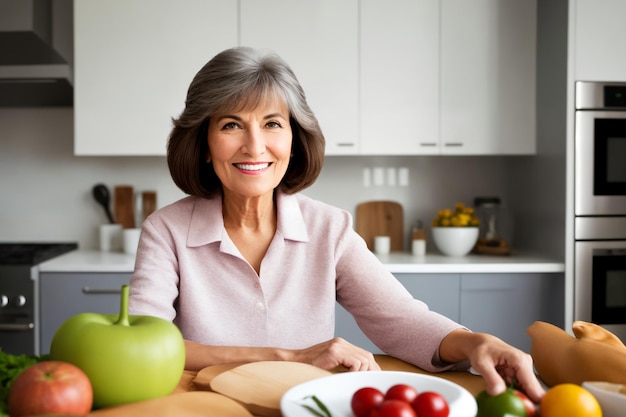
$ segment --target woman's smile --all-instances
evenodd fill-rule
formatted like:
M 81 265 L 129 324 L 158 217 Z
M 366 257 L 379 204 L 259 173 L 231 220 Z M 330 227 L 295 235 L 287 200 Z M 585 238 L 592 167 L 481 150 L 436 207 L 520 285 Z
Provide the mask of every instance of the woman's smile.
M 233 166 L 245 174 L 255 175 L 264 173 L 271 164 L 272 163 L 263 162 L 265 163 L 234 163 Z

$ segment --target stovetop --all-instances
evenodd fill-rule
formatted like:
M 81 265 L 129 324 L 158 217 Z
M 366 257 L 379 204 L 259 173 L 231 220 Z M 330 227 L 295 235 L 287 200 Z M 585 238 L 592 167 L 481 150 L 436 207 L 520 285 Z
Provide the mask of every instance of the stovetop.
M 4 242 L 0 244 L 0 265 L 35 265 L 71 251 L 78 248 L 78 244 L 74 242 L 34 242 L 32 243 L 28 242 L 14 243 Z

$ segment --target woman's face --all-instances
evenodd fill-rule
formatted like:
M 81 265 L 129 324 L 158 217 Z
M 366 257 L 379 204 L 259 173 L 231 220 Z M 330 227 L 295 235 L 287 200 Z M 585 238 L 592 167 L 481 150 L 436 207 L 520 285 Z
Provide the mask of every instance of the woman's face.
M 221 181 L 225 193 L 231 192 L 243 197 L 254 197 L 272 193 L 285 175 L 290 160 L 292 145 L 292 136 L 288 108 L 279 98 L 265 102 L 251 110 L 234 111 L 215 114 L 210 118 L 208 130 L 208 153 L 207 160 L 212 162 L 215 172 Z

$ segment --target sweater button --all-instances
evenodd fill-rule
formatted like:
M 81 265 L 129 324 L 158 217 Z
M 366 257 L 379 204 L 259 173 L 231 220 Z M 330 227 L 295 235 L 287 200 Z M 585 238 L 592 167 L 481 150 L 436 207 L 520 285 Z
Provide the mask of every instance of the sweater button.
M 258 302 L 255 306 L 255 308 L 259 311 L 263 311 L 265 310 L 265 306 L 262 302 Z

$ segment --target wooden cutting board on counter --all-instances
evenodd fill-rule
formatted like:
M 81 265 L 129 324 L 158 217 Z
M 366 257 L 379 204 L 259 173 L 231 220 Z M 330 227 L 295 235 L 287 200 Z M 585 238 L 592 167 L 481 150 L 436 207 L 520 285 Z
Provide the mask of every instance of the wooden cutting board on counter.
M 321 377 L 332 375 L 332 373 L 312 365 L 294 362 L 268 361 L 263 361 L 241 365 L 220 373 L 210 380 L 210 390 L 228 397 L 240 403 L 255 416 L 270 417 L 281 417 L 280 406 L 280 400 L 285 392 L 296 385 Z
M 391 201 L 371 201 L 358 204 L 356 209 L 355 230 L 366 241 L 367 245 L 370 250 L 374 249 L 374 236 L 385 235 L 390 236 L 390 247 L 391 251 L 404 251 L 404 229 L 403 208 L 401 204 Z
M 135 220 L 134 191 L 132 186 L 126 185 L 119 185 L 114 187 L 114 212 L 116 221 L 125 229 L 135 227 Z

